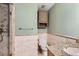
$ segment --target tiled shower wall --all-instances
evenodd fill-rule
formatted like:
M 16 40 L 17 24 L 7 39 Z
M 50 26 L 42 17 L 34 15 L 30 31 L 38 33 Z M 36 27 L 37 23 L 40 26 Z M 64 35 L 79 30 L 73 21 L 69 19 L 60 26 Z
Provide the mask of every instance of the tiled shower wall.
M 5 56 L 8 55 L 8 48 L 9 46 L 8 46 L 8 40 L 10 39 L 8 38 L 8 5 L 7 4 L 0 4 L 0 27 L 3 30 L 3 33 L 2 34 L 0 34 L 0 56 Z M 1 37 L 1 35 L 3 36 Z M 2 38 L 3 38 L 3 39 Z M 2 41 L 1 41 L 2 40 Z

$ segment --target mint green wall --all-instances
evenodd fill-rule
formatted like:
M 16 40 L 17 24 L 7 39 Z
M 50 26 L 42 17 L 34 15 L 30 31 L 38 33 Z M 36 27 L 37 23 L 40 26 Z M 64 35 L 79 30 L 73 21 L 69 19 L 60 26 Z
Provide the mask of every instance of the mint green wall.
M 48 32 L 52 34 L 52 33 L 56 33 L 64 35 L 67 35 L 75 37 L 79 37 L 79 4 L 75 3 L 76 4 L 72 3 L 57 3 L 50 9 L 49 14 L 49 23 Z
M 16 13 L 15 11 L 16 15 L 16 35 L 32 35 L 37 34 L 37 5 L 33 4 L 23 3 L 24 4 L 20 3 L 17 3 L 16 6 Z M 24 28 L 21 30 L 19 30 L 19 28 Z

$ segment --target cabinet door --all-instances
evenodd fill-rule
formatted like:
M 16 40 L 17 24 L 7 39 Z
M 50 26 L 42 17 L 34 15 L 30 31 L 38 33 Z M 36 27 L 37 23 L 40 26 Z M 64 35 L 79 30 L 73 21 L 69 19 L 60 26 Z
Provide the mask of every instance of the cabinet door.
M 39 11 L 39 23 L 48 23 L 48 12 L 46 11 Z

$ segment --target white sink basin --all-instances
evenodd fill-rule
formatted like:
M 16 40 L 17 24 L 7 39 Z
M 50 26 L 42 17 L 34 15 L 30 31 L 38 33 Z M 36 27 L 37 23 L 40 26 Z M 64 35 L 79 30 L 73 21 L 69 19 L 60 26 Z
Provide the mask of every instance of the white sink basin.
M 72 56 L 79 56 L 79 48 L 67 47 L 69 48 L 65 48 L 63 49 L 65 53 L 66 53 Z

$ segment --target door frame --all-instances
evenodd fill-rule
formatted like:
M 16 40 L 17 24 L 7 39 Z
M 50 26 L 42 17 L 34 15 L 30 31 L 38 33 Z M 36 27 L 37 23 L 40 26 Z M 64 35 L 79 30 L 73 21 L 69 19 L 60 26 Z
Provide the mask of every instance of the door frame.
M 9 56 L 14 56 L 15 54 L 15 4 L 13 3 L 9 3 L 9 10 L 10 14 L 9 12 L 10 16 L 9 15 L 10 19 L 10 27 L 9 28 L 10 30 L 9 35 L 10 33 L 9 40 Z

